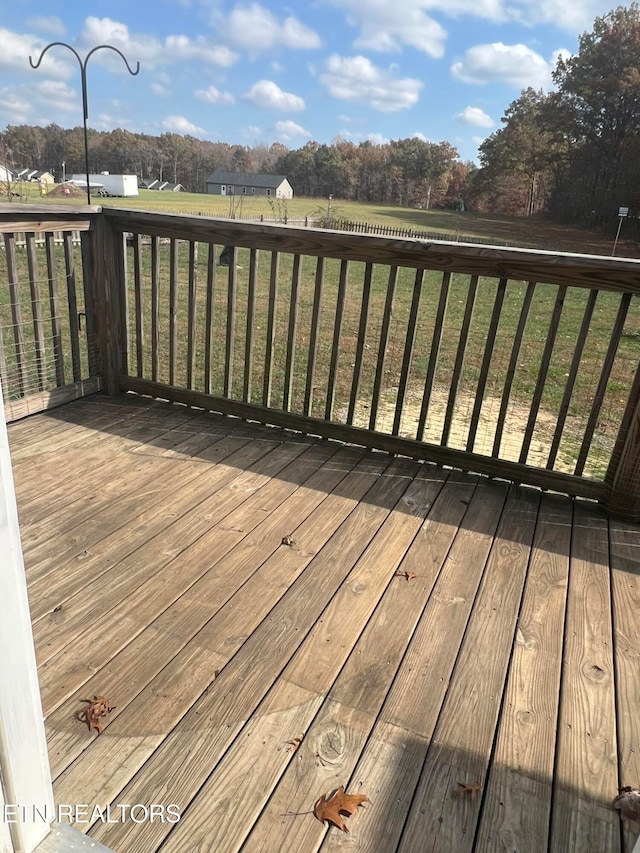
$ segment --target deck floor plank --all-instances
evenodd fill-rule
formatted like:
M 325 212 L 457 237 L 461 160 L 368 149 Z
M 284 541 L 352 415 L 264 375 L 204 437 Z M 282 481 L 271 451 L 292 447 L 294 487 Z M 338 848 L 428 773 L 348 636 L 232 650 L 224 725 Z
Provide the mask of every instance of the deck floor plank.
M 611 808 L 611 801 L 617 793 L 618 783 L 611 604 L 607 522 L 605 518 L 583 508 L 580 503 L 576 503 L 574 515 L 558 732 L 549 849 L 554 853 L 569 850 L 619 851 L 621 846 L 619 814 Z
M 612 588 L 614 641 L 616 675 L 616 697 L 618 728 L 618 747 L 620 778 L 620 786 L 638 787 L 640 776 L 640 677 L 638 665 L 640 658 L 640 634 L 638 627 L 640 608 L 640 526 L 619 521 L 609 520 Z M 624 853 L 631 853 L 640 833 L 640 822 L 624 821 L 623 826 Z
M 58 803 L 177 802 L 184 817 L 179 824 L 96 823 L 80 827 L 120 853 L 332 851 L 514 851 L 631 851 L 639 829 L 610 808 L 619 784 L 637 785 L 640 769 L 637 623 L 640 528 L 607 520 L 589 504 L 427 465 L 129 394 L 114 398 L 97 395 L 9 425 L 48 743 Z M 373 801 L 348 820 L 349 835 L 324 826 L 310 814 L 316 798 L 342 784 Z M 98 737 L 73 717 L 85 695 L 104 694 L 117 706 Z M 474 800 L 451 798 L 458 782 L 479 782 L 483 789 Z M 296 752 L 289 751 L 287 740 L 305 735 Z M 393 576 L 396 568 L 417 575 L 411 580 Z
M 476 847 L 477 852 L 488 853 L 493 850 L 517 850 L 521 853 L 543 853 L 547 847 L 549 828 L 566 602 L 572 515 L 570 503 L 556 496 L 543 496 L 532 551 L 496 744 L 488 779 L 483 796 L 483 805 Z

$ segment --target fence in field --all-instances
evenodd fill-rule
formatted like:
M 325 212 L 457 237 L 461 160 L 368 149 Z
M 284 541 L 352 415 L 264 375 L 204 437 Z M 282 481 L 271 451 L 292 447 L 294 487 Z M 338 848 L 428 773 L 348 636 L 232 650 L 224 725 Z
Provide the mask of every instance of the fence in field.
M 450 242 L 459 242 L 473 244 L 499 246 L 515 246 L 516 244 L 474 237 L 465 237 L 458 234 L 452 235 L 409 228 L 399 228 L 384 224 L 375 224 L 342 219 L 332 219 L 327 227 L 337 230 L 348 232 L 384 236 L 403 237 L 431 241 L 436 240 Z
M 43 352 L 51 352 L 57 388 L 88 381 L 111 391 L 135 391 L 187 404 L 603 501 L 612 510 L 640 520 L 640 309 L 637 261 L 424 241 L 204 217 L 107 208 L 83 217 L 83 230 L 68 209 L 50 223 L 31 207 L 12 224 L 0 214 L 8 262 L 3 325 L 5 369 L 17 394 L 28 399 L 26 375 L 38 386 L 46 383 L 39 373 Z M 53 235 L 67 215 L 67 231 L 81 230 L 81 247 L 54 246 Z M 17 254 L 10 243 L 17 232 L 27 232 L 26 252 Z M 36 232 L 45 232 L 45 249 L 35 247 Z M 86 314 L 84 330 L 73 325 Z M 50 324 L 50 342 L 40 332 Z M 47 299 L 52 308 L 37 314 Z

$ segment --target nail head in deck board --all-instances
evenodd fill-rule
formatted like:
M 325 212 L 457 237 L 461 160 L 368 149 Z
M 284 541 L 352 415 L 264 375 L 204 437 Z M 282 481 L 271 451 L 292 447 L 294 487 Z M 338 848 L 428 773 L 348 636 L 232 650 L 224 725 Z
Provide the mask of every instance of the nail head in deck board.
M 640 706 L 640 685 L 637 662 L 640 655 L 640 643 L 638 639 L 638 617 L 640 601 L 640 585 L 637 561 L 640 554 L 640 527 L 625 522 L 609 521 L 611 565 L 615 671 L 616 675 L 616 692 L 618 752 L 620 775 L 620 785 L 636 787 L 640 778 L 640 719 L 637 711 Z M 639 834 L 637 822 L 623 821 L 623 853 L 631 853 Z
M 208 775 L 208 767 L 222 755 L 272 684 L 274 676 L 297 650 L 305 636 L 331 599 L 336 586 L 340 584 L 389 513 L 407 486 L 406 464 L 392 463 L 388 468 L 378 463 L 383 472 L 366 495 L 365 502 L 357 506 L 318 556 L 314 558 L 287 596 L 271 612 L 270 616 L 246 641 L 231 663 L 223 669 L 211 688 L 183 718 L 178 726 L 149 760 L 145 782 L 146 795 L 158 785 L 166 791 L 167 778 L 172 780 L 171 796 L 181 800 L 193 795 Z M 216 721 L 225 720 L 224 726 L 210 728 L 205 738 L 199 734 L 201 717 Z M 109 828 L 109 844 L 121 843 L 120 830 L 136 832 L 136 827 L 113 827 Z M 189 737 L 193 747 L 186 757 L 172 746 L 174 737 L 181 744 Z M 136 796 L 137 780 L 124 790 L 122 796 Z M 163 833 L 162 827 L 158 826 L 153 831 Z M 102 826 L 97 830 L 102 838 Z
M 619 813 L 610 807 L 617 792 L 618 783 L 610 587 L 607 524 L 604 518 L 576 502 L 574 513 L 561 693 L 549 849 L 555 852 L 577 849 L 605 851 L 620 850 L 620 828 Z
M 560 682 L 571 534 L 572 509 L 569 502 L 556 496 L 543 495 L 533 545 L 495 748 L 485 789 L 484 801 L 475 848 L 476 853 L 495 850 L 499 846 L 510 847 L 522 853 L 535 853 L 546 849 L 549 829 Z

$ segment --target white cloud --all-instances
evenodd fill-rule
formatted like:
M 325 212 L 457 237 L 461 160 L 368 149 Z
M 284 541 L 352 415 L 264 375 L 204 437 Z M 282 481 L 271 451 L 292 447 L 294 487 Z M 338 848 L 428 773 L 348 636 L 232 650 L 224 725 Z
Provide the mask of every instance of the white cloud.
M 80 99 L 76 91 L 61 81 L 45 80 L 34 85 L 36 96 L 40 98 L 42 102 L 52 109 L 66 111 L 79 111 L 81 107 Z
M 250 5 L 240 5 L 235 7 L 226 20 L 217 20 L 219 32 L 237 46 L 242 47 L 253 53 L 269 51 L 278 45 L 293 49 L 311 49 L 319 47 L 321 42 L 316 32 L 303 24 L 296 18 L 291 16 L 280 22 L 272 12 L 255 2 Z
M 20 34 L 0 27 L 0 70 L 4 69 L 25 74 L 34 75 L 29 63 L 29 55 L 36 63 L 46 43 L 38 38 L 29 34 Z M 69 78 L 74 71 L 68 58 L 72 54 L 63 48 L 56 47 L 48 51 L 43 60 L 42 69 L 50 76 L 63 79 Z
M 66 30 L 64 24 L 60 18 L 56 16 L 34 16 L 26 19 L 26 26 L 37 31 L 46 33 L 53 36 L 63 36 Z
M 413 78 L 394 78 L 394 65 L 387 70 L 376 66 L 365 56 L 357 56 L 349 58 L 333 54 L 326 62 L 326 71 L 320 75 L 320 81 L 328 90 L 331 96 L 337 99 L 365 103 L 382 112 L 394 112 L 412 107 L 418 102 L 419 92 L 423 85 L 421 81 Z
M 468 50 L 462 60 L 454 63 L 451 67 L 451 73 L 454 78 L 462 82 L 479 85 L 496 82 L 503 82 L 519 88 L 530 86 L 535 88 L 548 87 L 551 81 L 550 75 L 554 66 L 540 55 L 523 44 L 507 45 L 498 43 L 476 45 Z
M 166 130 L 183 135 L 187 134 L 196 136 L 205 134 L 205 130 L 202 128 L 192 123 L 185 117 L 176 115 L 170 115 L 165 118 L 162 123 L 162 127 Z
M 213 43 L 202 36 L 192 39 L 183 35 L 168 35 L 163 42 L 153 36 L 141 34 L 131 34 L 127 25 L 108 18 L 98 18 L 90 15 L 86 20 L 80 39 L 80 44 L 87 47 L 108 42 L 122 51 L 134 68 L 137 61 L 149 68 L 182 60 L 196 60 L 206 63 L 226 67 L 233 65 L 238 60 L 239 56 L 225 46 Z M 101 61 L 112 63 L 114 68 L 123 67 L 120 60 L 109 50 L 97 54 Z
M 294 137 L 303 137 L 309 139 L 312 137 L 311 133 L 300 125 L 290 120 L 277 121 L 275 125 L 275 130 L 279 138 L 286 141 Z
M 231 104 L 235 102 L 235 99 L 232 94 L 218 90 L 215 86 L 211 85 L 205 90 L 197 90 L 194 95 L 199 99 L 208 103 L 216 105 Z
M 155 82 L 155 83 L 150 84 L 150 88 L 153 93 L 161 97 L 167 97 L 170 93 L 170 89 L 162 83 Z
M 305 102 L 302 98 L 294 94 L 283 91 L 275 82 L 267 80 L 260 80 L 251 87 L 251 89 L 243 96 L 259 107 L 265 107 L 285 111 L 302 111 L 305 107 Z
M 375 145 L 383 145 L 389 142 L 389 138 L 378 132 L 360 133 L 343 129 L 333 141 L 338 141 L 342 140 L 356 143 L 368 141 Z
M 487 128 L 493 127 L 495 124 L 494 120 L 480 108 L 476 107 L 467 106 L 464 110 L 455 116 L 455 120 L 461 123 L 476 127 Z
M 374 50 L 386 52 L 401 51 L 405 44 L 436 58 L 442 57 L 447 33 L 441 25 L 427 14 L 426 9 L 435 5 L 433 0 L 395 0 L 391 2 L 384 0 L 333 0 L 333 4 L 346 11 L 348 23 L 360 29 L 360 34 L 355 43 L 356 48 L 364 50 Z
M 395 0 L 391 3 L 384 0 L 330 0 L 335 6 L 345 11 L 348 23 L 361 31 L 355 45 L 362 48 L 387 51 L 400 50 L 404 44 L 438 57 L 442 56 L 442 46 L 447 34 L 432 16 L 435 12 L 454 19 L 477 18 L 497 23 L 517 22 L 526 26 L 548 23 L 573 34 L 590 28 L 596 15 L 605 14 L 611 7 L 609 0 L 507 0 Z
M 33 111 L 33 106 L 30 102 L 25 100 L 10 87 L 0 88 L 0 119 L 4 122 L 15 124 L 27 123 L 33 123 L 30 121 Z

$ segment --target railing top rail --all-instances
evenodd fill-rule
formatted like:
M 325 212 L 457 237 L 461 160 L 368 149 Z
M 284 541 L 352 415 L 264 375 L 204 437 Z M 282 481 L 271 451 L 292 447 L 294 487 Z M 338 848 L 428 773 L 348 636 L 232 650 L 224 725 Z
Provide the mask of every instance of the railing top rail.
M 0 203 L 0 233 L 13 233 L 55 231 L 85 231 L 90 229 L 91 223 L 102 210 L 101 206 L 75 205 L 59 205 L 55 204 L 39 205 L 8 203 Z
M 392 237 L 265 223 L 244 223 L 236 220 L 207 218 L 186 214 L 174 214 L 106 207 L 102 211 L 115 226 L 123 230 L 164 237 L 232 245 L 357 261 L 378 263 L 518 280 L 555 283 L 610 291 L 640 293 L 640 260 L 492 246 L 442 241 L 427 241 L 416 238 Z

